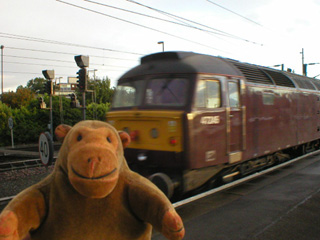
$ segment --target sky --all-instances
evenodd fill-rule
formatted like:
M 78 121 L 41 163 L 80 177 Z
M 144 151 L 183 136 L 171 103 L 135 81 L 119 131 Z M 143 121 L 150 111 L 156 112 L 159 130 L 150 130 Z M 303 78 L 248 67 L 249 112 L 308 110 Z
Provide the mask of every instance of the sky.
M 4 46 L 3 51 L 3 80 L 4 92 L 15 91 L 18 86 L 26 86 L 28 81 L 37 77 L 43 77 L 42 70 L 54 70 L 56 79 L 62 83 L 66 83 L 69 77 L 75 77 L 78 69 L 74 60 L 75 55 L 86 55 L 90 57 L 89 75 L 102 79 L 108 77 L 111 81 L 111 85 L 115 86 L 121 75 L 138 64 L 142 56 L 162 51 L 162 47 L 167 51 L 188 51 L 230 58 L 245 62 L 271 67 L 284 63 L 285 69 L 290 68 L 298 74 L 302 74 L 302 48 L 305 63 L 320 63 L 320 47 L 318 34 L 320 19 L 320 0 L 306 0 L 302 1 L 280 0 L 139 0 L 0 0 L 0 45 Z M 320 74 L 320 64 L 308 65 L 308 76 L 314 77 Z M 158 44 L 159 40 L 165 43 Z

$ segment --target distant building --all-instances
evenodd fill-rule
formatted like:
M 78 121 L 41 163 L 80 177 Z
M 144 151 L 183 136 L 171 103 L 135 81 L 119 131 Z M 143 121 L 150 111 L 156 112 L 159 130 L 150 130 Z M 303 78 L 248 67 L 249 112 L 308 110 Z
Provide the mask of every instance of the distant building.
M 68 83 L 62 83 L 56 84 L 55 93 L 55 95 L 61 95 L 65 96 L 74 93 L 77 87 L 77 82 L 78 78 L 74 77 L 68 77 Z
M 78 78 L 76 77 L 68 77 L 68 83 L 75 84 L 77 84 Z

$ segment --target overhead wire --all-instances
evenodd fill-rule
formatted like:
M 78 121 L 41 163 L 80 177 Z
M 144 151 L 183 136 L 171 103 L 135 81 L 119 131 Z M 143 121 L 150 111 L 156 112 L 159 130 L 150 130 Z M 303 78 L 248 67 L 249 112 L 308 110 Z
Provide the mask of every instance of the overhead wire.
M 221 35 L 227 37 L 233 37 L 240 38 L 235 36 L 219 30 L 217 29 L 212 28 L 210 29 L 214 30 L 216 31 L 212 31 L 197 27 L 193 25 L 189 24 L 185 21 L 180 20 L 182 19 L 176 18 L 175 19 L 180 22 L 178 22 L 165 19 L 137 12 L 121 8 L 120 8 L 110 5 L 90 0 L 83 0 L 83 1 L 106 7 L 122 11 L 138 15 L 149 18 L 165 22 L 178 25 L 185 27 L 192 28 L 197 30 L 206 32 L 214 34 Z
M 10 71 L 4 71 L 4 73 L 8 73 L 21 74 L 26 74 L 35 75 L 39 75 L 39 73 L 25 72 Z M 55 75 L 64 76 L 69 76 L 69 74 L 57 74 Z
M 5 64 L 12 64 L 31 65 L 39 66 L 43 66 L 46 64 L 40 63 L 42 64 L 38 63 L 30 63 L 22 62 L 18 62 L 4 61 Z M 72 69 L 76 68 L 71 66 L 54 65 L 50 65 L 50 67 L 56 67 L 71 68 L 69 69 L 74 68 Z
M 7 54 L 2 55 L 7 58 L 15 58 L 26 59 L 46 61 L 56 62 L 71 63 L 74 65 L 74 61 L 67 61 L 59 59 L 53 59 L 33 57 L 12 55 L 8 54 Z M 75 68 L 74 66 L 58 65 L 54 65 L 42 63 L 41 64 L 37 63 L 18 62 L 8 61 L 4 61 L 5 64 L 31 65 L 49 67 L 58 67 L 72 69 L 70 68 Z M 51 53 L 57 54 L 72 55 L 78 55 L 73 53 L 68 52 L 54 51 L 42 50 L 26 48 L 20 48 L 16 47 L 6 46 L 6 49 L 19 50 L 38 52 Z M 118 66 L 106 64 L 95 63 L 91 63 L 91 66 L 100 66 L 108 68 L 106 70 L 111 72 L 118 71 L 120 70 L 118 69 L 110 69 L 113 68 L 127 69 L 127 67 L 122 66 Z M 14 71 L 4 71 L 5 74 L 23 74 L 38 75 L 39 73 L 28 72 Z M 123 58 L 109 57 L 90 55 L 90 56 L 98 58 L 104 58 L 102 59 L 108 58 L 118 60 L 132 61 L 136 61 L 138 60 Z M 37 41 L 38 39 L 36 38 L 18 35 L 11 34 L 2 32 L 0 35 L 3 34 L 7 34 L 7 36 L 13 35 L 12 37 L 20 36 L 19 38 L 22 40 L 31 39 Z M 70 76 L 70 74 L 57 74 L 60 76 Z M 41 39 L 44 41 L 50 43 L 51 40 Z
M 168 20 L 166 19 L 160 18 L 153 16 L 130 10 L 122 8 L 117 7 L 110 5 L 90 0 L 83 0 L 83 1 L 91 3 L 102 6 L 115 9 L 118 10 L 130 13 L 138 15 L 145 17 L 154 19 L 170 23 L 175 24 L 181 25 L 184 26 L 189 25 L 185 23 L 180 23 L 173 21 Z
M 54 65 L 46 65 L 42 63 L 41 64 L 39 63 L 32 63 L 20 62 L 4 61 L 5 64 L 11 64 L 28 65 L 40 66 L 47 67 L 55 67 L 62 68 L 75 69 L 75 67 L 70 66 Z M 108 65 L 102 65 L 105 67 L 117 67 L 124 68 L 124 67 Z M 110 71 L 119 71 L 119 69 L 113 69 L 113 70 L 108 68 L 107 70 Z
M 246 17 L 240 14 L 225 7 L 214 2 L 210 0 L 205 0 L 208 2 L 221 8 L 238 16 L 250 22 L 260 26 L 263 27 L 263 25 Z
M 199 28 L 193 26 L 193 27 L 199 29 L 197 30 L 201 30 L 213 33 L 227 37 L 228 37 L 240 40 L 254 44 L 260 45 L 264 45 L 261 43 L 260 43 L 234 35 L 218 29 L 192 20 L 175 15 L 165 11 L 161 10 L 145 5 L 133 0 L 124 0 L 129 2 L 140 6 L 157 12 L 173 18 L 175 19 L 179 19 L 185 23 L 187 22 L 201 26 L 212 30 L 217 32 L 214 32 Z M 193 25 L 188 25 L 191 26 Z
M 159 9 L 157 9 L 153 7 L 147 6 L 149 5 L 142 4 L 136 1 L 130 0 L 125 0 L 127 1 L 134 4 L 138 5 L 142 7 L 147 8 L 151 10 L 155 11 L 164 15 L 167 16 L 171 17 L 177 20 L 179 19 L 185 25 L 187 25 L 187 22 L 188 22 L 208 28 L 229 36 L 231 36 L 233 35 L 226 32 L 220 30 L 194 21 L 181 17 Z M 189 26 L 193 26 L 189 24 L 188 24 Z
M 199 45 L 226 53 L 227 52 L 220 49 L 214 48 L 214 47 L 203 44 L 200 43 L 192 40 L 175 35 L 167 32 L 163 31 L 137 23 L 124 19 L 117 17 L 104 13 L 91 9 L 77 5 L 60 0 L 55 0 L 57 1 L 67 5 L 91 12 L 108 17 L 121 21 L 128 23 L 144 28 L 157 32 L 173 37 L 187 41 L 195 44 Z
M 79 55 L 76 53 L 65 52 L 57 51 L 42 50 L 26 48 L 21 48 L 6 46 L 6 49 L 22 50 L 27 51 L 41 52 L 46 53 L 60 54 L 69 55 L 74 55 L 72 56 Z M 90 57 L 100 58 L 113 59 L 117 60 L 132 61 L 138 61 L 135 59 L 118 58 L 116 57 L 102 56 L 92 55 L 90 54 Z
M 137 55 L 143 55 L 145 54 L 139 53 L 126 51 L 122 51 L 113 49 L 98 47 L 91 46 L 78 44 L 66 42 L 51 40 L 39 38 L 31 37 L 8 33 L 0 32 L 0 37 L 7 38 L 22 40 L 39 42 L 46 43 L 62 45 L 69 46 L 78 47 L 95 49 L 113 52 L 130 54 Z
M 74 62 L 72 61 L 68 61 L 57 59 L 38 58 L 32 57 L 19 56 L 13 55 L 4 54 L 5 57 L 21 58 L 24 59 L 41 60 L 49 61 L 58 62 L 73 63 L 74 65 Z M 124 68 L 126 67 L 111 65 L 96 63 L 90 63 L 90 65 L 97 66 L 106 66 L 115 67 Z

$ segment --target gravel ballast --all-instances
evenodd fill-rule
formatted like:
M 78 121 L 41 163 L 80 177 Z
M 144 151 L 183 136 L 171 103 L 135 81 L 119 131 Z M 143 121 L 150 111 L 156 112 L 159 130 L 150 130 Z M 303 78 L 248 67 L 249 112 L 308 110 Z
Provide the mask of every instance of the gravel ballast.
M 41 167 L 29 168 L 25 169 L 15 170 L 3 172 L 0 172 L 0 198 L 8 197 L 16 195 L 23 190 L 32 185 L 40 181 L 46 177 L 46 176 L 52 172 L 53 168 L 53 166 L 46 167 Z M 0 207 L 0 212 L 4 207 L 2 204 Z

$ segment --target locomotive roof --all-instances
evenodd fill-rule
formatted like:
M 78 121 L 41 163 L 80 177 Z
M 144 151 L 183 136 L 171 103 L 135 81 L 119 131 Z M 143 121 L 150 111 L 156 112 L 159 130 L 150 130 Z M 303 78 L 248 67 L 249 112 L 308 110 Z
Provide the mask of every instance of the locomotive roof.
M 141 64 L 125 73 L 121 78 L 129 78 L 141 75 L 162 74 L 168 74 L 177 73 L 181 74 L 200 73 L 217 74 L 239 76 L 245 77 L 248 82 L 259 84 L 274 85 L 293 88 L 299 88 L 313 90 L 320 90 L 320 81 L 312 78 L 269 68 L 252 64 L 244 63 L 235 60 L 190 52 L 162 52 L 145 56 L 141 58 Z

